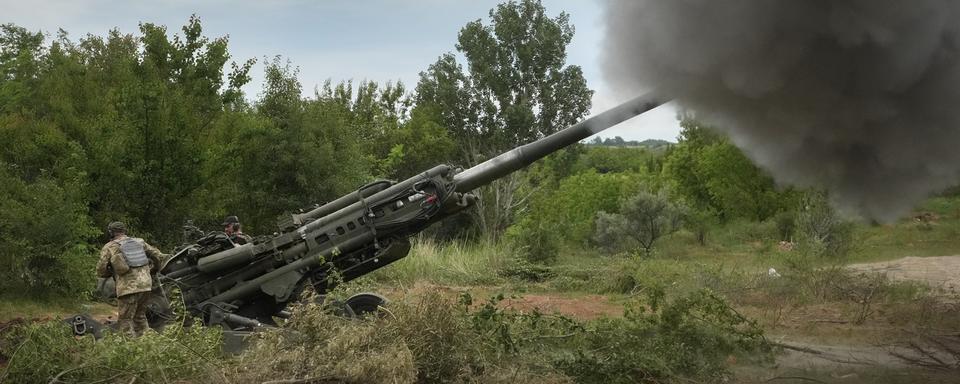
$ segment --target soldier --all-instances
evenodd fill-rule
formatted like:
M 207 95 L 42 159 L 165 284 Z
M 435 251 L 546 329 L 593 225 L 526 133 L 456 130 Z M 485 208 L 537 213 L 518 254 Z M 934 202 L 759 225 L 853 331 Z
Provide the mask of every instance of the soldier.
M 242 233 L 241 226 L 238 216 L 227 216 L 222 224 L 224 227 L 224 231 L 233 243 L 240 245 L 246 244 L 252 242 L 252 238 L 246 234 Z
M 98 276 L 106 278 L 114 277 L 116 284 L 116 293 L 118 300 L 118 329 L 122 332 L 127 332 L 137 336 L 141 335 L 148 327 L 146 316 L 147 306 L 151 293 L 153 283 L 151 274 L 155 268 L 159 268 L 162 262 L 167 256 L 141 239 L 126 236 L 126 226 L 121 222 L 113 222 L 108 225 L 108 229 L 111 239 L 102 249 L 97 267 Z

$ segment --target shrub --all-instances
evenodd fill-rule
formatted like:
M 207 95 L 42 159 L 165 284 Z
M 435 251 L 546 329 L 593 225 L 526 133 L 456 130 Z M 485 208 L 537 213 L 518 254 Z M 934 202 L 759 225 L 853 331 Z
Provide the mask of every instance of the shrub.
M 516 222 L 526 229 L 533 229 L 542 225 L 564 235 L 559 240 L 572 244 L 586 244 L 594 231 L 594 219 L 598 211 L 616 212 L 620 203 L 637 189 L 646 176 L 639 173 L 611 173 L 603 174 L 590 170 L 560 180 L 555 190 L 533 195 L 529 210 Z
M 706 244 L 707 238 L 707 234 L 711 227 L 716 224 L 716 215 L 710 211 L 691 209 L 685 209 L 683 220 L 684 226 L 695 235 L 698 244 L 702 246 Z
M 777 232 L 780 241 L 793 242 L 794 234 L 796 227 L 796 212 L 784 211 L 776 215 L 774 219 L 776 224 Z
M 627 309 L 624 319 L 604 319 L 588 331 L 584 345 L 570 356 L 557 361 L 557 367 L 580 382 L 615 383 L 657 383 L 679 378 L 687 378 L 693 381 L 722 382 L 729 375 L 725 361 L 732 355 L 750 356 L 759 353 L 762 357 L 769 358 L 770 348 L 757 324 L 743 317 L 719 297 L 705 289 L 673 300 L 667 299 L 662 290 L 650 290 L 643 301 Z
M 311 381 L 365 383 L 372 382 L 411 383 L 486 382 L 510 382 L 513 377 L 531 379 L 538 376 L 528 369 L 532 360 L 516 353 L 519 346 L 528 344 L 524 331 L 532 328 L 496 307 L 496 300 L 473 311 L 472 301 L 468 296 L 458 302 L 436 291 L 431 291 L 413 300 L 394 302 L 381 316 L 355 320 L 340 318 L 313 304 L 295 307 L 293 317 L 284 327 L 260 334 L 253 347 L 240 356 L 226 374 L 234 382 L 259 382 L 280 379 Z M 562 375 L 547 367 L 546 374 L 562 382 Z
M 130 382 L 136 379 L 161 378 L 165 381 L 173 381 L 181 379 L 213 379 L 222 362 L 220 332 L 215 328 L 199 327 L 185 328 L 180 325 L 169 325 L 162 333 L 148 332 L 136 340 L 117 333 L 109 333 L 102 339 L 95 342 L 92 337 L 75 338 L 69 328 L 63 323 L 55 321 L 20 325 L 5 335 L 0 346 L 0 354 L 9 357 L 7 369 L 0 378 L 0 382 L 32 383 L 41 382 Z
M 507 235 L 516 256 L 520 259 L 530 263 L 541 264 L 552 264 L 556 262 L 559 250 L 560 237 L 557 232 L 557 228 L 540 221 L 526 219 L 508 230 Z
M 93 286 L 94 278 L 92 271 L 97 259 L 93 248 L 86 242 L 97 233 L 87 214 L 88 209 L 81 192 L 82 184 L 78 182 L 61 183 L 45 176 L 29 182 L 21 179 L 8 171 L 6 165 L 0 162 L 0 266 L 0 292 L 32 297 L 60 297 L 75 298 L 85 296 Z
M 519 258 L 507 265 L 499 271 L 500 275 L 506 277 L 511 277 L 526 281 L 537 282 L 544 281 L 554 276 L 555 274 L 551 268 L 537 264 L 533 264 L 523 258 Z
M 844 256 L 850 251 L 853 244 L 853 223 L 844 220 L 829 203 L 824 193 L 812 192 L 805 201 L 803 207 L 797 214 L 796 225 L 800 249 L 806 254 L 813 256 L 824 256 L 833 257 Z
M 649 256 L 656 240 L 679 229 L 681 221 L 681 210 L 675 205 L 663 194 L 656 195 L 646 192 L 641 192 L 626 200 L 621 206 L 619 215 L 602 212 L 597 215 L 595 240 L 603 246 L 609 249 L 626 249 L 630 250 L 640 248 Z

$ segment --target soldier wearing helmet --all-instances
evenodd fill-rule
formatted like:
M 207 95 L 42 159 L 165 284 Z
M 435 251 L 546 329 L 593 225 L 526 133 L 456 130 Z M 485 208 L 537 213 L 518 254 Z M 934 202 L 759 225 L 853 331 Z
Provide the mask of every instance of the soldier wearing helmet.
M 139 238 L 127 237 L 125 224 L 121 222 L 112 222 L 107 227 L 111 240 L 102 248 L 97 268 L 97 275 L 104 278 L 113 277 L 116 282 L 116 293 L 118 300 L 118 330 L 140 336 L 148 327 L 146 316 L 147 306 L 150 297 L 153 284 L 152 275 L 153 270 L 160 267 L 162 261 L 168 256 Z
M 222 224 L 224 227 L 224 232 L 230 239 L 234 243 L 238 245 L 248 244 L 252 242 L 252 238 L 242 232 L 241 225 L 238 216 L 227 216 Z

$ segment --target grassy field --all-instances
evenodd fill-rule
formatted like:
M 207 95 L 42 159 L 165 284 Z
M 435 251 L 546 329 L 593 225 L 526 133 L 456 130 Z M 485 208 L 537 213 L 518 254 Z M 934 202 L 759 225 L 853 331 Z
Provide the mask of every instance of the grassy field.
M 356 322 L 338 320 L 311 306 L 294 308 L 300 317 L 284 327 L 295 333 L 266 333 L 250 353 L 228 357 L 203 346 L 218 339 L 215 334 L 177 328 L 136 341 L 117 339 L 95 344 L 71 340 L 60 328 L 36 323 L 25 331 L 7 332 L 0 342 L 0 365 L 7 364 L 3 374 L 17 382 L 45 381 L 59 373 L 73 381 L 144 379 L 153 382 L 261 382 L 281 378 L 302 382 L 326 380 L 416 382 L 744 382 L 828 382 L 861 383 L 956 382 L 959 357 L 928 343 L 933 333 L 960 334 L 960 299 L 920 282 L 892 280 L 884 276 L 859 274 L 842 266 L 851 263 L 873 262 L 908 256 L 960 255 L 960 199 L 933 198 L 920 207 L 915 215 L 893 224 L 856 223 L 852 232 L 850 252 L 842 257 L 813 257 L 779 241 L 774 223 L 735 222 L 711 229 L 703 246 L 692 233 L 681 231 L 661 239 L 653 255 L 602 253 L 577 244 L 565 244 L 553 265 L 535 265 L 517 259 L 507 243 L 438 243 L 428 238 L 416 238 L 410 256 L 341 288 L 345 291 L 383 291 L 394 301 L 386 317 Z M 108 317 L 114 309 L 101 303 L 53 302 L 0 299 L 0 321 L 55 319 L 64 314 L 85 311 Z M 887 353 L 909 343 L 931 350 L 944 363 L 940 370 L 923 369 Z M 818 351 L 840 350 L 887 367 L 886 372 L 850 363 L 833 363 L 802 348 Z M 25 356 L 47 356 L 44 364 L 24 367 Z M 180 358 L 193 349 L 205 357 L 199 362 Z M 77 353 L 92 356 L 95 366 L 76 360 Z M 266 354 L 277 357 L 265 366 L 256 361 Z M 158 362 L 150 367 L 138 363 L 142 358 Z

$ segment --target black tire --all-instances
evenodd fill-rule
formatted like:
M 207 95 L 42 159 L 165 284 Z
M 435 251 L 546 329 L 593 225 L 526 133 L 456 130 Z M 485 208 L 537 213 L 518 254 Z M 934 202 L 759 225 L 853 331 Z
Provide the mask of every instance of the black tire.
M 381 307 L 385 307 L 388 303 L 388 300 L 382 296 L 374 293 L 360 293 L 352 296 L 346 300 L 346 304 L 356 316 L 361 317 L 367 314 L 374 313 L 379 313 Z
M 159 331 L 167 324 L 176 319 L 176 315 L 171 307 L 167 298 L 161 294 L 153 291 L 147 303 L 147 318 L 150 328 Z

